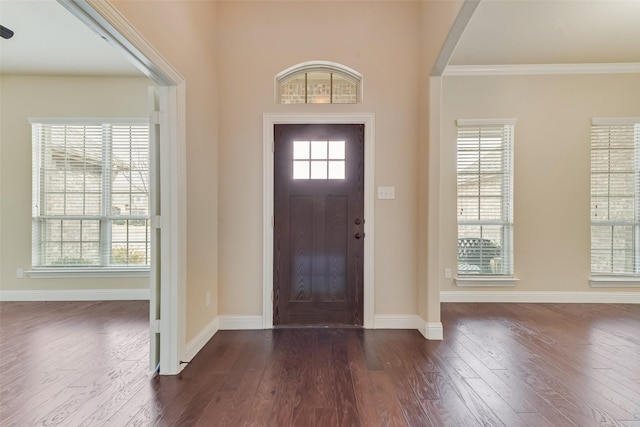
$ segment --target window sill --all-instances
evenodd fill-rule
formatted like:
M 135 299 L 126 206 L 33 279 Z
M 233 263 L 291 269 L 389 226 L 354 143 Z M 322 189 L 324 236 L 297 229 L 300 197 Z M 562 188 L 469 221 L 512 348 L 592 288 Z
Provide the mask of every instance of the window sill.
M 460 287 L 492 287 L 496 286 L 503 287 L 508 287 L 515 286 L 518 280 L 517 278 L 513 277 L 497 276 L 499 277 L 487 276 L 457 276 L 455 280 L 456 285 Z
M 640 287 L 640 277 L 626 276 L 593 276 L 589 278 L 590 287 L 594 288 L 605 287 Z
M 48 279 L 51 278 L 123 278 L 150 277 L 150 268 L 109 268 L 39 268 L 26 272 L 30 278 Z

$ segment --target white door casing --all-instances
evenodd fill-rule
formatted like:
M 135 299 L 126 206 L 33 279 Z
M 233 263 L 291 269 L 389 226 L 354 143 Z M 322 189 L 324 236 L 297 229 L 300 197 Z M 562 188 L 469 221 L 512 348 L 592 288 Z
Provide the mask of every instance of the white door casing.
M 374 114 L 370 113 L 353 114 L 349 113 L 342 114 L 266 113 L 263 117 L 263 315 L 263 328 L 268 329 L 273 328 L 273 227 L 274 205 L 274 124 L 364 124 L 365 187 L 364 192 L 364 232 L 366 236 L 364 240 L 364 328 L 374 328 L 374 271 L 373 267 L 374 251 L 374 195 L 375 135 Z

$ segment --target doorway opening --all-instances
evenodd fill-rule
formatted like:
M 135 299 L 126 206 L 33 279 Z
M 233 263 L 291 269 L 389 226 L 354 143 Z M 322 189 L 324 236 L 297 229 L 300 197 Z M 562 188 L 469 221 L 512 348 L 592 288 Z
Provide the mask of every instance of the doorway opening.
M 154 102 L 160 111 L 151 115 L 157 132 L 157 176 L 151 178 L 151 191 L 156 193 L 159 200 L 156 212 L 151 215 L 152 226 L 157 232 L 157 244 L 152 246 L 152 252 L 157 251 L 157 257 L 152 256 L 150 293 L 150 365 L 152 369 L 158 367 L 160 374 L 178 374 L 184 366 L 179 362 L 185 353 L 186 308 L 186 166 L 185 101 L 186 95 L 184 79 L 130 23 L 109 2 L 74 2 L 66 0 L 57 0 L 77 18 L 108 42 L 119 52 L 128 59 L 160 87 Z

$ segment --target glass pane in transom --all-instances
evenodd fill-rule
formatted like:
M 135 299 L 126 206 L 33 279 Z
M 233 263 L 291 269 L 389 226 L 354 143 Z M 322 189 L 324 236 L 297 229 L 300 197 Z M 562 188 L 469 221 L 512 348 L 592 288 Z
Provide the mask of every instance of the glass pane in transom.
M 331 103 L 331 73 L 317 73 L 307 73 L 307 103 L 321 103 L 319 104 Z
M 355 104 L 357 101 L 357 93 L 356 84 L 338 75 L 334 74 L 332 80 L 332 103 L 337 104 Z
M 305 73 L 296 77 L 282 84 L 280 88 L 280 102 L 283 104 L 302 104 L 306 103 L 306 84 Z

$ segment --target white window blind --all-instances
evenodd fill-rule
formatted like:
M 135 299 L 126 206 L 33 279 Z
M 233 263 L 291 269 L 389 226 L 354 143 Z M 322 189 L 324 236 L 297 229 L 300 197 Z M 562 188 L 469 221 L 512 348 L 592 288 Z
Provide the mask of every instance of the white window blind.
M 640 119 L 593 119 L 591 133 L 591 273 L 595 275 L 623 275 L 636 276 L 640 275 Z
M 457 145 L 457 213 L 458 235 L 458 275 L 513 276 L 513 146 L 514 120 L 491 121 L 477 120 L 458 120 Z
M 144 267 L 150 264 L 149 186 L 149 129 L 148 120 L 121 119 L 116 121 L 32 119 L 33 161 L 33 184 L 32 257 L 33 267 Z

